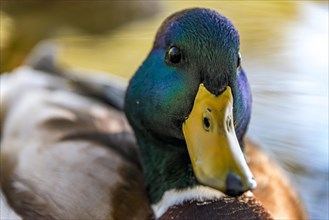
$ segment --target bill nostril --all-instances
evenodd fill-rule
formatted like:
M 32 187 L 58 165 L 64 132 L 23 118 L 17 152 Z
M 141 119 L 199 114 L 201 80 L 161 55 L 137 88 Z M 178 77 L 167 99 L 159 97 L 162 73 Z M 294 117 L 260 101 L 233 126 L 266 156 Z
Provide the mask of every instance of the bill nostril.
M 226 179 L 226 194 L 230 196 L 238 196 L 244 193 L 243 185 L 240 177 L 237 175 L 233 173 L 229 173 Z

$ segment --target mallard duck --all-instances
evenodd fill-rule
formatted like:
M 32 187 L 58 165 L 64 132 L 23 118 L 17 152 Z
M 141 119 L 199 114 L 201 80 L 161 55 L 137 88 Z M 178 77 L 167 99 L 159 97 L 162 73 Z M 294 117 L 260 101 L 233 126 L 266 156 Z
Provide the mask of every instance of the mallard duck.
M 23 67 L 1 79 L 2 91 L 2 106 L 1 161 L 1 185 L 8 202 L 15 211 L 24 218 L 127 219 L 241 219 L 304 218 L 304 213 L 297 197 L 274 163 L 251 142 L 244 139 L 251 112 L 251 95 L 246 75 L 241 66 L 238 32 L 227 18 L 212 10 L 196 8 L 182 11 L 174 14 L 164 21 L 158 32 L 151 52 L 129 83 L 125 97 L 124 111 L 127 117 L 120 110 L 123 106 L 116 101 L 116 108 L 110 106 L 113 97 L 106 96 L 106 88 L 92 81 L 63 76 L 61 71 L 53 70 L 61 76 Z M 66 87 L 70 81 L 85 89 L 82 95 Z M 107 104 L 102 101 L 105 97 Z

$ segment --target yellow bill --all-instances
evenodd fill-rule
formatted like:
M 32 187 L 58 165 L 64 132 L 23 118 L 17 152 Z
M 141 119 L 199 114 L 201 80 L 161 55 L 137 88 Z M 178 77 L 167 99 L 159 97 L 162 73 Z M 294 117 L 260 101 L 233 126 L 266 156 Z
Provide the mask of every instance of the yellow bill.
M 201 84 L 197 93 L 193 107 L 188 119 L 184 122 L 182 127 L 193 168 L 195 175 L 199 182 L 206 185 L 217 189 L 231 196 L 237 196 L 248 190 L 256 188 L 256 182 L 246 162 L 238 141 L 236 135 L 233 122 L 233 97 L 229 85 L 224 92 L 218 96 L 212 94 Z

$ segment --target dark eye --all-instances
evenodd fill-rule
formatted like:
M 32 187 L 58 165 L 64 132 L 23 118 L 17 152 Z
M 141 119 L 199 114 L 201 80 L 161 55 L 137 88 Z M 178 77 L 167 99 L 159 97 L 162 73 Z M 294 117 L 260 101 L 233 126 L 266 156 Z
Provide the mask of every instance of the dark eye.
M 174 46 L 172 47 L 168 50 L 168 51 L 166 55 L 166 60 L 167 62 L 172 64 L 176 64 L 180 63 L 182 58 L 182 54 L 180 49 Z
M 237 65 L 237 69 L 240 69 L 241 67 L 241 55 L 242 54 L 238 53 Z

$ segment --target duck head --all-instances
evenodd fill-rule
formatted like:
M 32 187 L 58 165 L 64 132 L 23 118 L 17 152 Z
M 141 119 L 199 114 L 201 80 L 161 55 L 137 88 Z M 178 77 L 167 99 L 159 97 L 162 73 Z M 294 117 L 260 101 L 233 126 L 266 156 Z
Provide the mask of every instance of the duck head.
M 153 159 L 149 152 L 157 143 L 162 152 L 168 151 L 175 152 L 188 152 L 188 162 L 191 166 L 196 180 L 194 184 L 202 184 L 212 187 L 232 196 L 237 196 L 248 190 L 255 188 L 256 183 L 248 167 L 243 154 L 242 140 L 249 121 L 251 109 L 251 98 L 249 85 L 245 74 L 241 66 L 239 34 L 233 25 L 227 18 L 212 10 L 196 8 L 182 11 L 174 14 L 165 20 L 159 29 L 152 49 L 144 62 L 130 81 L 125 100 L 125 112 L 136 134 L 141 149 L 145 172 L 150 172 L 150 160 L 156 160 L 165 167 L 167 163 L 161 161 L 167 156 L 158 154 L 158 158 Z M 163 161 L 173 164 L 181 164 L 173 153 L 171 158 Z M 152 147 L 147 145 L 147 139 L 154 143 Z M 165 169 L 158 169 L 159 173 L 154 175 L 161 175 Z M 174 168 L 169 172 L 174 172 Z M 177 173 L 176 178 L 180 178 Z

